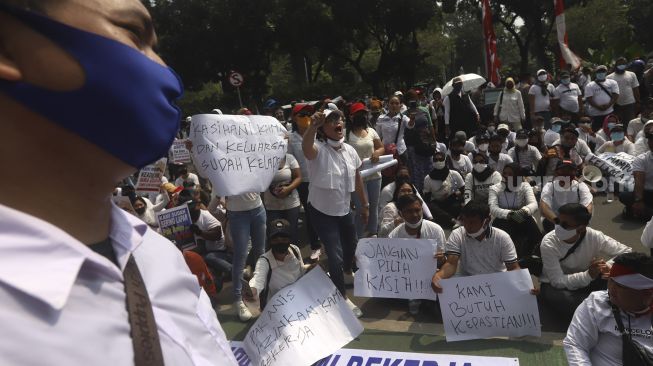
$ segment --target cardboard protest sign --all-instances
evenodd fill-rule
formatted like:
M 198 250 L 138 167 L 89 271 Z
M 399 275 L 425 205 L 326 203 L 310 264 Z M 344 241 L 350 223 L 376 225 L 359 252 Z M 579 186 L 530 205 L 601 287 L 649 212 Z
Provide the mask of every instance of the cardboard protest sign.
M 532 282 L 529 272 L 525 270 L 520 270 L 465 277 L 455 277 L 440 281 L 443 291 L 439 296 L 440 304 L 447 341 L 454 341 L 502 336 L 522 336 L 526 335 L 541 336 L 541 327 L 536 297 L 530 293 Z
M 137 194 L 144 195 L 142 194 L 159 193 L 162 182 L 162 178 L 167 164 L 167 158 L 162 158 L 154 163 L 147 166 L 140 170 L 135 189 Z
M 317 267 L 306 274 L 299 280 L 276 293 L 268 302 L 266 307 L 245 337 L 244 348 L 253 365 L 310 365 L 336 351 L 348 343 L 363 331 L 363 327 L 348 306 L 345 300 L 321 268 Z
M 401 366 L 417 365 L 424 366 L 519 366 L 519 360 L 515 358 L 470 356 L 441 354 L 430 354 L 371 350 L 351 349 L 340 349 L 331 355 L 320 360 L 313 365 L 318 366 L 366 366 L 368 365 Z M 247 366 L 252 365 L 243 347 L 243 342 L 231 341 L 231 347 L 239 366 Z
M 634 189 L 634 178 L 632 172 L 632 164 L 635 158 L 635 157 L 623 152 L 621 153 L 603 153 L 597 156 L 591 153 L 586 156 L 586 162 L 599 168 L 602 172 L 605 178 L 612 178 L 614 182 L 619 183 L 624 191 L 632 192 Z
M 171 147 L 170 152 L 170 159 L 173 164 L 187 164 L 192 162 L 190 151 L 188 151 L 185 144 L 185 140 L 181 140 L 175 139 Z
M 384 239 L 371 238 L 359 240 L 356 251 L 356 260 L 359 268 L 354 279 L 354 296 L 387 298 L 420 299 L 436 300 L 437 296 L 431 287 L 431 280 L 437 269 L 437 261 L 434 256 L 436 246 L 432 239 Z
M 179 247 L 183 249 L 189 249 L 195 246 L 195 239 L 194 234 L 191 229 L 192 222 L 187 204 L 185 204 L 180 206 L 162 211 L 157 213 L 157 219 L 161 233 L 165 237 L 172 241 Z
M 275 118 L 268 116 L 257 116 L 204 114 L 192 116 L 190 138 L 193 144 L 192 152 L 198 173 L 211 181 L 215 192 L 218 196 L 230 196 L 253 192 L 263 192 L 267 190 L 279 165 L 280 161 L 284 158 L 287 150 L 287 142 L 285 138 L 288 132 Z
M 136 217 L 136 213 L 130 200 L 129 197 L 120 195 L 115 195 L 117 196 L 113 196 L 112 200 L 115 205 L 120 208 L 130 213 Z

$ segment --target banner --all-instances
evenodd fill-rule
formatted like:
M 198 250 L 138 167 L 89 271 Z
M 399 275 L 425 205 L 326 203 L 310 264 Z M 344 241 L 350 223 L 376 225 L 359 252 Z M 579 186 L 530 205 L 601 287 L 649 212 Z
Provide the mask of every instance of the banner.
M 161 158 L 161 159 L 152 164 L 147 166 L 140 170 L 135 189 L 136 193 L 140 195 L 145 195 L 151 193 L 159 193 L 162 182 L 162 178 L 167 164 L 167 158 Z
M 595 166 L 601 170 L 603 174 L 603 178 L 612 178 L 612 182 L 618 183 L 622 187 L 621 191 L 634 192 L 634 178 L 632 172 L 632 164 L 635 158 L 634 156 L 621 152 L 623 153 L 603 153 L 598 156 L 591 153 L 587 155 L 585 159 L 587 163 Z M 611 184 L 609 179 L 607 184 Z
M 501 65 L 497 52 L 497 42 L 495 33 L 493 27 L 493 23 L 491 10 L 489 0 L 482 0 L 482 19 L 485 45 L 486 65 L 486 71 L 488 76 L 488 80 L 496 86 L 500 84 L 501 79 L 499 74 Z
M 431 354 L 370 350 L 348 349 L 340 349 L 333 354 L 314 363 L 315 366 L 365 366 L 369 365 L 388 366 L 500 366 L 519 366 L 519 360 L 515 358 L 470 356 L 441 354 Z M 252 365 L 247 356 L 243 347 L 243 342 L 231 341 L 231 349 L 235 356 L 239 366 L 248 366 Z M 293 366 L 301 366 L 301 364 L 292 363 Z
M 561 69 L 565 68 L 567 64 L 570 65 L 572 70 L 576 70 L 580 68 L 581 64 L 581 59 L 568 48 L 568 39 L 567 35 L 564 11 L 564 0 L 553 0 L 554 2 L 556 27 L 558 44 L 559 44 L 561 56 L 560 60 L 561 62 Z
M 359 240 L 356 251 L 356 262 L 359 268 L 354 279 L 354 296 L 366 297 L 437 300 L 437 296 L 431 287 L 431 280 L 437 269 L 437 261 L 434 257 L 436 245 L 432 239 L 384 239 L 370 238 Z
M 533 286 L 528 269 L 464 277 L 455 277 L 440 281 L 443 291 L 439 294 L 440 304 L 447 342 L 454 341 L 495 337 L 516 337 L 528 335 L 541 337 L 541 327 L 536 297 L 529 292 Z
M 159 228 L 162 235 L 173 242 L 179 247 L 183 249 L 190 249 L 196 245 L 194 233 L 191 228 L 192 222 L 187 204 L 162 211 L 157 213 L 157 220 L 159 224 Z
M 212 183 L 216 196 L 230 196 L 253 192 L 263 192 L 267 190 L 279 165 L 280 161 L 284 158 L 287 150 L 287 142 L 285 138 L 288 133 L 285 127 L 274 118 L 269 116 L 249 115 L 228 115 L 203 114 L 192 116 L 190 136 L 193 145 L 192 152 L 195 164 L 200 176 L 208 178 Z
M 185 140 L 181 140 L 175 139 L 171 147 L 170 152 L 170 159 L 173 164 L 187 164 L 192 162 L 190 151 L 188 151 L 186 147 Z
M 363 331 L 363 327 L 355 316 L 338 290 L 321 268 L 317 267 L 306 274 L 299 280 L 276 293 L 268 302 L 265 308 L 245 337 L 244 348 L 253 365 L 298 365 L 310 365 L 336 351 L 346 345 Z

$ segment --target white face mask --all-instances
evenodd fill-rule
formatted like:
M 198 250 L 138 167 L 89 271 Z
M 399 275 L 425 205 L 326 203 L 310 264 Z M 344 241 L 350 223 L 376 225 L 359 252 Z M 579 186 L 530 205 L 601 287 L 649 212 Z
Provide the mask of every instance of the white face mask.
M 486 226 L 486 222 L 485 220 L 478 231 L 474 233 L 469 233 L 465 228 L 465 230 L 467 233 L 467 235 L 473 238 L 476 238 L 480 236 L 484 233 L 487 228 Z
M 478 147 L 479 151 L 483 151 L 483 152 L 487 151 L 489 147 L 489 143 L 485 143 L 478 145 Z
M 345 140 L 344 137 L 339 140 L 333 140 L 329 138 L 327 138 L 327 143 L 332 147 L 336 148 L 340 148 Z
M 515 143 L 518 147 L 525 147 L 528 143 L 528 139 L 517 139 L 516 138 Z
M 417 223 L 413 224 L 407 221 L 405 221 L 405 224 L 408 228 L 415 229 L 419 228 L 422 225 L 423 221 L 423 216 Z
M 434 168 L 439 170 L 444 168 L 445 166 L 445 162 L 443 161 L 438 161 L 434 163 Z
M 537 77 L 540 82 L 545 82 L 548 78 L 549 77 L 545 74 L 541 75 L 540 75 Z
M 563 228 L 563 227 L 557 224 L 555 226 L 555 235 L 561 240 L 566 241 L 570 239 L 576 235 L 577 233 L 576 229 L 571 230 Z
M 487 168 L 487 164 L 481 163 L 475 163 L 473 167 L 473 168 L 477 173 L 481 173 L 482 172 Z

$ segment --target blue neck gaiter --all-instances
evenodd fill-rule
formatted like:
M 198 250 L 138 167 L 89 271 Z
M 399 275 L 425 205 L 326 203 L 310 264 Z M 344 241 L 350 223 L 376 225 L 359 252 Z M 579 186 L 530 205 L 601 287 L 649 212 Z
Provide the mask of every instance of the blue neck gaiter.
M 181 97 L 183 89 L 180 79 L 171 69 L 158 64 L 135 49 L 116 41 L 63 24 L 41 15 L 0 4 L 0 11 L 5 11 L 51 40 L 73 57 L 81 66 L 85 74 L 84 86 L 72 91 L 54 91 L 25 82 L 0 81 L 0 93 L 4 93 L 34 112 L 54 123 L 86 139 L 122 161 L 136 168 L 141 168 L 167 154 L 178 130 L 181 114 L 174 102 Z

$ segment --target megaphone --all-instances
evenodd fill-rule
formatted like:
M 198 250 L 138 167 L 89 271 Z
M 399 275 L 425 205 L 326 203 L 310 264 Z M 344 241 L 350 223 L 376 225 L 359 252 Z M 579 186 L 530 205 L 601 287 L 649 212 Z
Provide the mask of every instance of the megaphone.
M 592 165 L 587 165 L 583 168 L 582 172 L 582 176 L 583 180 L 593 183 L 595 183 L 601 180 L 602 178 L 602 174 L 601 170 L 597 167 Z

